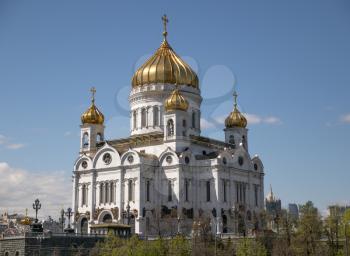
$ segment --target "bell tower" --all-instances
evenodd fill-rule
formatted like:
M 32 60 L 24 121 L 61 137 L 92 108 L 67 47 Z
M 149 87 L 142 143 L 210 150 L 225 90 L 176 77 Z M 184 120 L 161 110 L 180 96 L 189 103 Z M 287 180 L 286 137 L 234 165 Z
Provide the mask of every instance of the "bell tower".
M 189 106 L 188 102 L 181 94 L 178 88 L 176 87 L 169 97 L 165 100 L 164 105 L 165 110 L 164 119 L 164 142 L 169 143 L 172 148 L 176 151 L 183 146 L 187 145 L 188 138 L 189 136 L 188 132 L 188 128 L 189 116 L 187 111 Z
M 233 110 L 225 120 L 225 130 L 224 128 L 225 136 L 225 142 L 233 145 L 238 146 L 242 143 L 243 146 L 246 150 L 248 153 L 248 139 L 247 137 L 248 133 L 248 129 L 246 128 L 247 124 L 247 120 L 244 116 L 238 109 L 237 105 L 237 99 L 238 95 L 235 90 L 233 94 L 234 98 L 234 108 Z
M 81 119 L 82 124 L 81 125 L 81 136 L 80 154 L 84 154 L 91 155 L 95 153 L 97 149 L 96 144 L 104 140 L 104 116 L 95 105 L 95 96 L 96 90 L 93 86 L 90 91 L 92 95 L 91 100 L 91 104 L 89 108 L 82 114 Z

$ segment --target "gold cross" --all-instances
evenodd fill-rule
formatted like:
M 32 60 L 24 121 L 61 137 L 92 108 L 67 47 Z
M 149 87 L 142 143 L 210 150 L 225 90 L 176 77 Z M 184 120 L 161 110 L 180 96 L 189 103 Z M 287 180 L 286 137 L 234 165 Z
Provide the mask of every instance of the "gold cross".
M 237 99 L 238 95 L 236 91 L 235 90 L 233 94 L 234 98 L 234 107 L 237 108 Z
M 92 94 L 92 101 L 94 104 L 95 99 L 95 95 L 96 91 L 95 87 L 92 87 L 90 90 L 90 91 Z
M 169 21 L 166 15 L 167 14 L 164 14 L 161 19 L 162 19 L 164 28 L 163 35 L 165 40 L 166 40 L 167 34 L 167 24 Z

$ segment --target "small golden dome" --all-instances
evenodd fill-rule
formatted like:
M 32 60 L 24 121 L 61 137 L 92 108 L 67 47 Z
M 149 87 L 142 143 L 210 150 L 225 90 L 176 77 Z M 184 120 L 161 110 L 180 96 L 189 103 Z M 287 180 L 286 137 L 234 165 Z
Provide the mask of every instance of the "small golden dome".
M 23 225 L 31 225 L 32 222 L 30 218 L 26 216 L 26 217 L 19 222 Z
M 165 101 L 164 106 L 166 111 L 170 111 L 177 110 L 187 111 L 189 105 L 187 100 L 182 96 L 177 88 L 171 93 L 171 94 Z
M 149 84 L 169 84 L 186 85 L 198 88 L 199 84 L 197 75 L 186 62 L 185 62 L 176 54 L 168 43 L 166 38 L 167 34 L 166 28 L 166 24 L 168 21 L 165 15 L 162 17 L 164 24 L 164 31 L 163 33 L 164 39 L 162 43 L 155 53 L 136 71 L 132 79 L 132 86 L 134 87 L 141 86 Z
M 247 120 L 242 113 L 238 110 L 237 105 L 237 96 L 238 96 L 236 92 L 233 93 L 235 100 L 234 109 L 225 120 L 225 124 L 226 128 L 230 128 L 237 127 L 245 128 L 247 125 Z
M 92 101 L 91 105 L 86 112 L 83 113 L 81 117 L 81 120 L 83 124 L 101 124 L 101 126 L 104 122 L 104 116 L 95 105 L 95 98 L 94 96 L 96 92 L 95 87 L 91 88 L 92 96 Z
M 19 222 L 23 225 L 31 225 L 32 221 L 28 216 L 28 209 L 26 209 L 26 214 L 24 218 L 25 219 L 23 219 Z

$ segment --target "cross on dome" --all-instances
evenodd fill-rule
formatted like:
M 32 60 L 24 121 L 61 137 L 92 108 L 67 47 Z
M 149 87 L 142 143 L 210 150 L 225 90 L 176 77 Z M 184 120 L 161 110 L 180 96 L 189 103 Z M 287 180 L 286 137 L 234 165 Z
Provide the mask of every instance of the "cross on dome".
M 90 91 L 92 94 L 92 103 L 96 102 L 95 101 L 95 97 L 96 91 L 95 87 L 92 87 L 90 90 Z
M 162 19 L 164 28 L 163 32 L 164 40 L 166 40 L 167 34 L 167 24 L 169 21 L 166 15 L 167 14 L 164 14 L 161 19 Z

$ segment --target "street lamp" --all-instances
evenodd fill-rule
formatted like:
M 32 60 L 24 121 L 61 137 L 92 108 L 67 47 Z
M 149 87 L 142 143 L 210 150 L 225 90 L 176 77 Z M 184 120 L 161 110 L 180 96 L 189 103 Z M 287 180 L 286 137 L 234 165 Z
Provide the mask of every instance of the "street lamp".
M 41 204 L 39 200 L 40 199 L 36 199 L 33 204 L 33 209 L 34 209 L 36 213 L 35 217 L 35 221 L 31 226 L 31 231 L 34 232 L 43 232 L 43 228 L 41 223 L 38 222 L 38 212 L 41 208 Z
M 71 227 L 70 223 L 72 215 L 73 215 L 73 212 L 71 208 L 70 207 L 66 210 L 68 211 L 65 213 L 68 218 L 68 225 L 66 229 L 65 228 L 65 232 L 69 233 L 73 233 L 74 231 Z
M 33 209 L 34 209 L 36 213 L 35 217 L 36 215 L 35 219 L 35 223 L 38 223 L 38 217 L 37 219 L 38 213 L 38 212 L 41 208 L 41 204 L 39 200 L 40 199 L 36 199 L 34 203 L 33 204 Z

